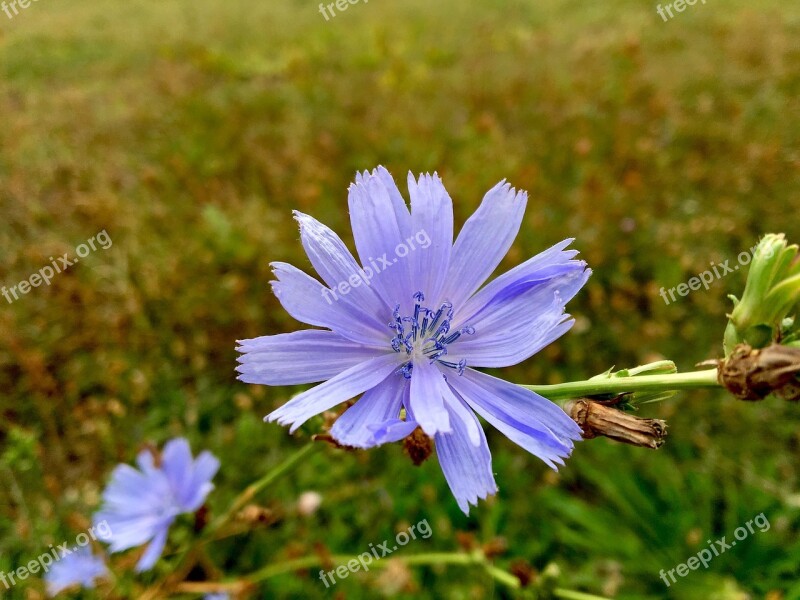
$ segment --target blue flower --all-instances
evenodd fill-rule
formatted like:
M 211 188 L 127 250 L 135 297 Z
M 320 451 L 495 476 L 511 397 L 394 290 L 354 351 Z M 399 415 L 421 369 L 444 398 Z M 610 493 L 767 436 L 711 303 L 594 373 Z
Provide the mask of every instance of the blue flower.
M 208 594 L 204 595 L 204 600 L 230 600 L 230 594 L 223 592 Z
M 581 289 L 591 273 L 583 261 L 572 260 L 578 251 L 566 250 L 572 239 L 565 240 L 481 287 L 509 250 L 522 222 L 528 195 L 501 181 L 488 192 L 453 244 L 453 206 L 439 176 L 408 177 L 410 211 L 388 171 L 380 167 L 372 173 L 359 174 L 349 190 L 349 212 L 360 265 L 333 230 L 309 216 L 295 211 L 304 249 L 323 284 L 289 264 L 274 263 L 273 291 L 287 312 L 297 320 L 319 328 L 240 341 L 239 379 L 250 384 L 285 385 L 325 382 L 293 398 L 265 418 L 297 429 L 305 420 L 359 395 L 364 395 L 335 422 L 330 434 L 343 445 L 365 448 L 402 439 L 419 426 L 434 442 L 444 475 L 462 510 L 496 491 L 490 452 L 475 412 L 515 442 L 554 468 L 573 450 L 573 440 L 580 440 L 580 429 L 559 407 L 531 391 L 472 369 L 476 367 L 503 367 L 520 363 L 565 333 L 574 322 L 564 311 L 565 304 Z
M 160 464 L 156 466 L 154 456 L 148 451 L 141 452 L 137 458 L 138 470 L 128 465 L 118 465 L 113 472 L 111 480 L 103 495 L 103 506 L 93 519 L 96 524 L 106 521 L 111 531 L 110 548 L 113 553 L 150 543 L 137 564 L 136 571 L 140 572 L 152 568 L 162 553 L 170 526 L 178 515 L 193 512 L 200 508 L 213 486 L 210 482 L 219 467 L 219 461 L 209 452 L 202 452 L 194 461 L 187 439 L 177 438 L 168 442 L 163 449 Z
M 102 558 L 95 557 L 88 547 L 80 547 L 53 564 L 44 577 L 48 595 L 54 596 L 63 590 L 76 585 L 86 588 L 93 588 L 96 579 L 108 576 L 108 570 Z

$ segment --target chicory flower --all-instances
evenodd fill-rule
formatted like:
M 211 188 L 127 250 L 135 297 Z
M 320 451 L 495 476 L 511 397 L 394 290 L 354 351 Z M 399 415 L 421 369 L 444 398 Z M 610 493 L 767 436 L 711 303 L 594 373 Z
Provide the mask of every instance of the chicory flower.
M 109 484 L 103 494 L 103 506 L 93 519 L 96 524 L 106 521 L 113 534 L 110 540 L 110 552 L 118 552 L 150 543 L 137 564 L 136 571 L 140 572 L 152 568 L 162 554 L 170 527 L 178 515 L 198 511 L 213 486 L 211 480 L 219 468 L 219 462 L 209 451 L 204 451 L 193 460 L 188 441 L 182 437 L 166 442 L 158 465 L 151 451 L 142 451 L 137 458 L 138 470 L 126 464 L 118 465 L 114 470 Z
M 566 249 L 572 240 L 562 241 L 487 284 L 483 285 L 509 250 L 521 226 L 528 196 L 502 181 L 488 191 L 476 212 L 470 217 L 453 243 L 453 204 L 438 175 L 415 178 L 409 173 L 410 210 L 387 170 L 380 167 L 372 173 L 359 174 L 349 191 L 349 212 L 360 265 L 333 230 L 306 214 L 296 212 L 303 248 L 323 283 L 287 263 L 274 263 L 273 291 L 290 316 L 317 328 L 239 341 L 239 379 L 250 384 L 285 385 L 325 382 L 298 395 L 265 418 L 296 429 L 308 419 L 362 394 L 334 423 L 330 433 L 342 445 L 367 448 L 402 439 L 419 427 L 433 439 L 443 473 L 463 512 L 496 490 L 489 448 L 475 412 L 505 435 L 555 469 L 572 450 L 574 441 L 581 438 L 580 428 L 555 404 L 529 390 L 477 371 L 475 367 L 502 367 L 519 364 L 565 333 L 575 322 L 564 312 L 565 305 L 582 287 L 591 273 L 584 262 L 573 260 L 578 251 Z

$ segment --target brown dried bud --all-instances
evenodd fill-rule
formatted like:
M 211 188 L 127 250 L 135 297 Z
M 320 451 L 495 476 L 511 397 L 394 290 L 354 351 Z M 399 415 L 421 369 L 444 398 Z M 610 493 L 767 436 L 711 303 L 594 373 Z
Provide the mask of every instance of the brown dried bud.
M 506 539 L 502 537 L 496 537 L 491 540 L 483 544 L 482 549 L 484 555 L 487 559 L 492 560 L 506 553 L 508 549 L 508 544 Z
M 236 516 L 236 520 L 250 525 L 270 525 L 276 521 L 276 516 L 274 512 L 267 508 L 254 504 L 249 504 L 242 509 Z
M 800 382 L 796 381 L 793 381 L 788 383 L 775 393 L 775 395 L 784 400 L 793 401 L 800 401 Z
M 433 444 L 431 438 L 425 434 L 421 428 L 417 427 L 412 433 L 403 440 L 404 451 L 409 457 L 415 466 L 421 465 L 424 461 L 428 459 L 432 453 L 433 449 Z
M 209 508 L 204 504 L 194 513 L 194 532 L 200 532 L 205 528 L 209 521 Z
M 528 562 L 523 559 L 516 559 L 511 564 L 509 569 L 512 575 L 514 575 L 520 582 L 521 587 L 527 587 L 531 582 L 535 580 L 537 575 L 536 571 Z
M 581 399 L 568 401 L 564 406 L 565 412 L 580 426 L 584 439 L 590 439 L 598 436 L 602 436 L 632 445 L 657 449 L 662 445 L 667 434 L 667 426 L 665 421 L 656 419 L 646 419 L 640 418 L 591 400 Z
M 797 376 L 800 371 L 800 348 L 775 344 L 759 349 L 754 349 L 746 344 L 737 345 L 728 358 L 718 363 L 718 381 L 738 399 L 753 401 L 762 400 L 771 393 L 788 400 L 800 400 L 800 381 Z
M 329 570 L 335 566 L 332 555 L 329 549 L 321 541 L 316 541 L 313 546 L 315 554 L 320 558 L 320 566 L 324 567 L 327 570 Z
M 474 534 L 468 532 L 456 531 L 455 536 L 457 543 L 463 550 L 467 552 L 471 552 L 475 550 L 478 544 Z

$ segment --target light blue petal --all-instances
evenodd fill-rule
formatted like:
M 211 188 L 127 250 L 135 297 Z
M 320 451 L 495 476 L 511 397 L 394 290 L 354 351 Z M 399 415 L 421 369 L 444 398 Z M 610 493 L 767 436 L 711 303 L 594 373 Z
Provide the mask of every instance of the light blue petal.
M 437 455 L 442 469 L 449 486 L 463 512 L 469 515 L 469 504 L 477 505 L 478 500 L 495 493 L 497 489 L 492 470 L 491 455 L 482 429 L 478 423 L 479 441 L 478 445 L 474 445 L 470 439 L 467 424 L 459 415 L 467 415 L 477 423 L 477 418 L 466 408 L 458 415 L 451 413 L 452 433 L 439 433 L 434 438 Z
M 155 458 L 150 450 L 142 450 L 137 456 L 136 461 L 142 472 L 147 475 L 157 472 L 158 470 L 155 464 Z
M 262 337 L 239 341 L 238 351 L 243 353 L 238 360 L 241 364 L 236 368 L 241 374 L 239 379 L 248 383 L 256 383 L 270 385 L 291 385 L 317 382 L 327 380 L 357 364 L 385 353 L 385 347 L 379 350 L 346 339 L 334 332 L 325 330 L 306 330 L 296 332 Z
M 364 174 L 357 177 L 356 183 L 350 186 L 348 200 L 352 229 L 355 242 L 362 265 L 372 273 L 371 285 L 384 301 L 386 306 L 394 308 L 399 303 L 403 310 L 410 306 L 412 294 L 411 265 L 408 256 L 403 257 L 398 255 L 397 250 L 401 244 L 405 243 L 401 226 L 397 219 L 397 212 L 402 212 L 395 207 L 389 192 L 380 177 Z
M 369 390 L 337 419 L 330 431 L 331 436 L 341 444 L 361 448 L 366 448 L 376 445 L 373 440 L 374 432 L 387 422 L 397 420 L 399 416 L 404 394 L 404 388 L 409 384 L 402 376 L 393 372 L 383 381 Z
M 393 419 L 385 422 L 378 426 L 368 426 L 373 435 L 370 444 L 376 446 L 399 441 L 411 435 L 418 426 L 417 422 L 410 420 Z
M 368 280 L 361 268 L 338 235 L 329 228 L 315 219 L 298 211 L 294 211 L 294 215 L 300 226 L 301 242 L 314 268 L 328 287 L 333 290 L 352 277 Z M 353 288 L 338 301 L 360 310 L 369 319 L 374 318 L 380 323 L 386 323 L 391 316 L 392 307 L 388 306 L 370 286 L 363 284 Z
M 410 407 L 413 412 L 413 417 L 419 424 L 425 433 L 432 436 L 440 432 L 450 432 L 451 428 L 449 414 L 445 407 L 444 401 L 447 385 L 441 372 L 436 365 L 431 365 L 426 359 L 414 361 L 410 390 Z
M 169 506 L 171 491 L 169 482 L 161 470 L 138 471 L 129 465 L 118 465 L 113 472 L 109 483 L 103 494 L 104 510 L 109 513 L 122 515 L 126 518 L 133 518 L 148 517 L 156 510 L 162 510 Z
M 112 472 L 109 485 L 104 492 L 103 497 L 104 501 L 108 504 L 126 506 L 131 503 L 131 497 L 138 496 L 149 489 L 149 480 L 147 475 L 131 466 L 125 464 L 116 466 Z
M 166 543 L 169 525 L 158 531 L 136 565 L 135 570 L 138 573 L 151 569 L 156 563 L 163 552 L 164 547 Z
M 448 359 L 456 363 L 464 358 L 471 367 L 505 367 L 523 362 L 560 337 L 570 329 L 574 323 L 568 314 L 564 314 L 560 301 L 554 297 L 549 311 L 538 314 L 529 321 L 505 330 L 491 330 L 481 329 L 482 336 L 478 333 L 462 342 L 452 344 L 449 350 Z
M 103 494 L 103 505 L 93 520 L 98 528 L 104 520 L 112 535 L 108 541 L 112 552 L 117 552 L 141 545 L 152 539 L 157 533 L 170 523 L 180 511 L 175 499 L 172 485 L 164 472 L 152 466 L 152 455 L 148 452 L 142 452 L 137 459 L 144 470 L 139 471 L 127 465 L 119 465 L 113 470 L 111 479 Z
M 389 338 L 386 322 L 379 323 L 374 317 L 370 317 L 348 303 L 348 296 L 332 296 L 328 289 L 323 286 L 315 279 L 291 265 L 284 263 L 271 263 L 278 280 L 272 282 L 273 292 L 287 312 L 296 319 L 307 324 L 328 328 L 353 341 L 367 345 L 386 345 Z
M 145 515 L 151 513 L 153 507 L 160 507 L 166 502 L 170 494 L 170 487 L 169 482 L 161 470 L 138 471 L 128 465 L 119 465 L 113 471 L 110 483 L 103 494 L 103 500 L 107 507 L 129 515 Z
M 481 426 L 468 406 L 456 394 L 451 384 L 460 378 L 456 375 L 454 375 L 448 379 L 448 383 L 443 388 L 445 404 L 451 417 L 455 417 L 465 429 L 468 439 L 472 445 L 477 446 L 481 444 L 482 435 Z
M 93 588 L 97 579 L 108 576 L 108 570 L 103 559 L 93 555 L 89 547 L 82 547 L 53 563 L 49 570 L 44 576 L 48 596 L 54 596 L 68 588 L 78 585 L 85 588 Z
M 411 230 L 411 218 L 409 208 L 389 171 L 382 166 L 378 166 L 371 175 L 378 177 L 383 184 L 388 193 L 391 200 L 395 218 L 399 226 L 402 238 L 404 239 L 413 234 Z
M 462 377 L 452 378 L 451 385 L 463 400 L 492 425 L 513 441 L 541 459 L 552 468 L 556 469 L 556 464 L 563 464 L 563 459 L 571 454 L 575 441 L 582 439 L 580 428 L 559 406 L 527 389 L 473 370 L 467 369 Z
M 505 320 L 507 314 L 499 312 L 504 309 L 509 311 L 509 302 L 526 293 L 534 294 L 539 301 L 544 303 L 542 308 L 546 309 L 553 292 L 557 291 L 561 294 L 566 291 L 567 284 L 572 281 L 574 289 L 573 294 L 579 290 L 581 284 L 575 285 L 574 280 L 585 274 L 585 264 L 578 261 L 571 261 L 565 264 L 547 266 L 532 273 L 523 280 L 515 280 L 500 289 L 490 298 L 486 298 L 487 302 L 481 306 L 477 306 L 470 300 L 461 312 L 455 318 L 454 328 L 459 326 L 463 323 L 473 323 L 477 322 L 490 323 L 498 322 L 502 325 L 509 325 Z M 565 305 L 569 298 L 562 301 Z
M 191 476 L 186 486 L 181 492 L 181 506 L 185 512 L 193 512 L 201 507 L 207 496 L 214 487 L 211 481 L 218 470 L 220 466 L 220 462 L 214 455 L 207 451 L 199 453 L 192 467 Z
M 313 416 L 331 408 L 356 396 L 377 385 L 400 366 L 404 355 L 390 351 L 386 355 L 371 359 L 357 365 L 343 372 L 331 379 L 295 397 L 281 407 L 269 414 L 265 420 L 278 422 L 283 425 L 291 425 L 290 432 L 294 432 L 300 425 Z
M 543 273 L 552 273 L 548 268 L 564 266 L 569 270 L 572 263 L 577 261 L 570 261 L 578 254 L 578 250 L 564 250 L 575 239 L 569 238 L 534 256 L 523 263 L 492 280 L 476 293 L 461 307 L 457 307 L 456 320 L 460 323 L 471 318 L 488 305 L 499 294 L 508 289 L 514 289 L 521 283 L 528 281 L 540 281 Z
M 438 175 L 421 175 L 417 181 L 409 172 L 408 181 L 411 204 L 412 235 L 430 240 L 427 248 L 419 246 L 409 254 L 412 270 L 412 280 L 415 288 L 410 294 L 422 291 L 425 296 L 427 307 L 438 307 L 443 300 L 442 293 L 449 268 L 453 242 L 453 211 L 452 202 Z
M 518 192 L 505 181 L 501 181 L 486 193 L 477 211 L 466 221 L 453 247 L 450 266 L 445 287 L 445 297 L 457 308 L 478 289 L 497 267 L 510 248 L 519 230 L 524 214 L 528 196 L 524 191 Z
M 162 451 L 162 461 L 161 468 L 170 483 L 172 493 L 180 504 L 185 489 L 187 489 L 192 476 L 193 459 L 189 443 L 185 438 L 176 438 L 167 442 Z
M 591 273 L 580 265 L 572 268 L 566 273 L 545 281 L 526 284 L 514 284 L 514 288 L 507 293 L 499 292 L 488 306 L 475 317 L 464 322 L 476 329 L 474 335 L 463 337 L 448 347 L 448 358 L 455 362 L 464 357 L 470 367 L 506 367 L 522 362 L 565 333 L 574 323 L 564 311 L 564 305 L 585 283 Z
M 97 522 L 106 521 L 112 533 L 109 541 L 111 553 L 119 552 L 145 544 L 174 519 L 175 516 L 163 515 L 156 511 L 144 515 L 134 516 L 127 516 L 118 512 L 101 511 L 94 516 Z M 178 514 L 174 510 L 171 515 Z
M 165 446 L 162 455 L 162 469 L 170 482 L 173 496 L 176 502 L 177 508 L 182 512 L 193 512 L 201 506 L 207 495 L 214 488 L 210 482 L 221 464 L 209 451 L 202 452 L 195 461 L 192 456 L 188 441 L 184 438 L 177 438 L 169 441 Z

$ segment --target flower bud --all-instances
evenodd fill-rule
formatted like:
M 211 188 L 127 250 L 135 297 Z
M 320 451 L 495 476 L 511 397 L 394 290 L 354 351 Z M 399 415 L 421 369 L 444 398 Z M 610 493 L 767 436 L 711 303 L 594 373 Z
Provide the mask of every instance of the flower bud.
M 737 344 L 744 343 L 756 348 L 764 347 L 777 338 L 781 332 L 781 324 L 800 299 L 800 261 L 796 260 L 798 252 L 798 245 L 788 245 L 783 234 L 767 234 L 756 247 L 741 300 L 734 296 L 730 296 L 734 304 L 724 336 L 724 347 L 726 356 L 730 356 Z

